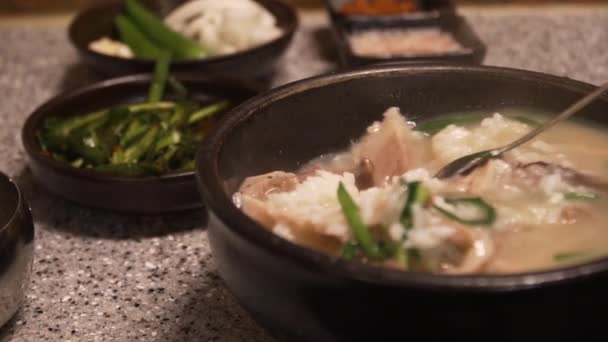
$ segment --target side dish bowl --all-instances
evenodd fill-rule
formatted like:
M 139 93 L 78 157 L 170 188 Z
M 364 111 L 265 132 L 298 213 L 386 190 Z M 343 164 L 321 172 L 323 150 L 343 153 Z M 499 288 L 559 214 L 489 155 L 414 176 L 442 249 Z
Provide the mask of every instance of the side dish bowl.
M 592 89 L 591 85 L 569 79 L 521 70 L 492 67 L 460 66 L 393 66 L 372 67 L 299 81 L 253 98 L 232 111 L 213 131 L 198 153 L 196 170 L 200 189 L 210 214 L 209 236 L 214 255 L 221 276 L 243 305 L 264 326 L 283 341 L 334 341 L 412 339 L 427 341 L 471 339 L 501 341 L 528 340 L 568 340 L 584 334 L 592 337 L 603 331 L 602 317 L 594 311 L 608 303 L 603 291 L 608 284 L 608 260 L 604 259 L 554 270 L 503 275 L 441 275 L 384 269 L 327 256 L 291 243 L 271 233 L 241 212 L 231 201 L 231 197 L 245 177 L 275 170 L 297 170 L 302 163 L 320 155 L 343 150 L 390 106 L 398 106 L 415 121 L 451 112 L 487 110 L 492 111 L 511 106 L 523 106 L 551 113 L 558 112 Z M 607 124 L 608 96 L 604 96 L 581 113 L 586 119 L 599 124 Z
M 285 51 L 289 45 L 298 26 L 298 19 L 296 11 L 292 6 L 281 0 L 255 0 L 274 15 L 282 32 L 279 37 L 269 42 L 253 48 L 227 55 L 217 56 L 188 60 L 177 60 L 172 63 L 172 70 L 179 72 L 196 72 L 206 75 L 219 75 L 253 79 L 269 75 L 279 58 Z M 122 3 L 112 2 L 85 10 L 72 21 L 69 28 L 69 38 L 78 51 L 85 62 L 101 72 L 111 75 L 122 75 L 143 72 L 148 72 L 154 70 L 154 61 L 138 59 L 128 59 L 105 55 L 91 50 L 88 46 L 91 42 L 104 36 L 114 37 L 114 18 L 122 9 Z M 162 3 L 165 9 L 172 9 L 184 2 L 179 0 L 174 0 Z
M 451 15 L 432 20 L 424 20 L 412 21 L 400 19 L 386 20 L 351 21 L 333 21 L 332 29 L 341 65 L 345 67 L 359 66 L 376 63 L 409 63 L 413 64 L 428 63 L 481 64 L 486 54 L 486 46 L 471 27 L 465 18 L 455 15 Z M 358 34 L 369 32 L 391 31 L 414 32 L 418 30 L 437 30 L 452 37 L 461 48 L 457 50 L 438 53 L 416 54 L 409 56 L 384 56 L 362 55 L 357 53 L 353 45 L 352 38 Z
M 79 169 L 53 158 L 44 152 L 37 138 L 37 134 L 46 118 L 53 116 L 81 115 L 91 111 L 118 105 L 140 102 L 146 98 L 151 80 L 151 75 L 143 74 L 111 79 L 61 94 L 36 109 L 27 120 L 22 131 L 22 141 L 29 158 L 29 165 L 37 181 L 53 193 L 79 203 L 90 206 L 125 212 L 153 214 L 197 208 L 202 205 L 197 189 L 193 171 L 166 174 L 158 176 L 129 177 L 109 174 L 86 169 Z M 192 76 L 177 77 L 186 86 L 192 99 L 203 101 L 216 98 L 227 99 L 235 105 L 254 95 L 257 91 L 254 86 L 239 81 L 216 79 L 210 79 Z M 167 96 L 173 96 L 170 91 Z
M 0 172 L 0 327 L 4 325 L 17 311 L 23 299 L 30 278 L 33 256 L 34 227 L 30 211 L 18 187 L 5 175 Z

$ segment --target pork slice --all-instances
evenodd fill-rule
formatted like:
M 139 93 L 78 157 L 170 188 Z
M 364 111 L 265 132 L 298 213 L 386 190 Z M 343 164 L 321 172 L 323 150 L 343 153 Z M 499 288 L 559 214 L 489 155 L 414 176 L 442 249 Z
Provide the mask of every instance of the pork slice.
M 249 177 L 245 179 L 239 190 L 242 195 L 245 196 L 260 200 L 265 200 L 268 194 L 276 192 L 285 192 L 293 190 L 299 182 L 298 177 L 294 174 L 281 171 L 272 172 L 256 176 Z
M 368 128 L 368 132 L 358 143 L 353 146 L 353 157 L 356 165 L 367 164 L 373 165 L 371 177 L 375 186 L 382 186 L 393 176 L 401 175 L 410 168 L 411 168 L 414 156 L 411 150 L 412 140 L 412 131 L 405 118 L 400 112 L 398 108 L 389 108 L 385 113 L 383 121 L 379 123 L 375 123 Z
M 270 210 L 266 202 L 252 196 L 239 193 L 239 202 L 238 204 L 241 210 L 250 217 L 257 222 L 268 229 L 272 229 L 277 222 L 277 218 Z
M 539 178 L 549 174 L 556 173 L 560 174 L 563 179 L 572 183 L 581 185 L 604 192 L 608 192 L 608 182 L 602 179 L 574 170 L 574 169 L 555 164 L 540 161 L 521 165 L 519 167 L 525 174 L 533 178 Z
M 342 244 L 341 240 L 335 236 L 329 235 L 311 224 L 297 220 L 284 213 L 271 209 L 267 202 L 252 197 L 248 195 L 239 194 L 240 207 L 248 216 L 267 229 L 288 240 L 293 241 L 316 250 L 320 250 L 328 254 L 337 254 Z

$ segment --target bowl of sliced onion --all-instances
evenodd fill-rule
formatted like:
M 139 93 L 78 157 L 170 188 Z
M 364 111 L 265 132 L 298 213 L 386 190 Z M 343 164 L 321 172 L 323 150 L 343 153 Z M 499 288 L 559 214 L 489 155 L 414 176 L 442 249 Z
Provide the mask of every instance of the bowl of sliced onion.
M 208 75 L 216 75 L 254 79 L 261 78 L 272 73 L 274 65 L 287 48 L 298 25 L 298 18 L 294 8 L 281 0 L 236 0 L 232 1 L 214 0 L 169 1 L 161 2 L 138 0 L 129 0 L 105 4 L 85 10 L 75 17 L 69 28 L 69 38 L 87 64 L 107 75 L 122 75 L 154 70 L 154 62 L 163 51 L 172 53 L 173 61 L 171 68 L 175 72 L 199 72 Z

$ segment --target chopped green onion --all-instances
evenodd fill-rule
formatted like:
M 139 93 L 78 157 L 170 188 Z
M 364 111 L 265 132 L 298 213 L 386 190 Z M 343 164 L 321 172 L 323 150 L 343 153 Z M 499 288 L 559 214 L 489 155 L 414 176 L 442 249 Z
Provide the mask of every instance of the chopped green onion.
M 144 59 L 148 59 L 152 60 L 159 57 L 162 51 L 162 49 L 147 37 L 133 21 L 129 17 L 119 14 L 114 19 L 116 28 L 120 37 L 121 41 L 125 43 L 132 50 L 136 57 Z
M 175 130 L 172 130 L 167 132 L 162 136 L 160 138 L 156 143 L 155 150 L 159 151 L 166 147 L 177 144 L 181 141 L 182 135 L 179 131 Z
M 579 251 L 575 252 L 571 252 L 559 253 L 554 255 L 553 258 L 555 262 L 565 262 L 570 261 L 574 259 L 578 259 L 584 257 L 589 256 L 589 252 L 582 251 Z
M 405 269 L 409 268 L 408 267 L 408 252 L 402 244 L 400 244 L 397 248 L 395 255 L 395 259 L 396 259 L 398 265 Z
M 359 208 L 350 195 L 342 183 L 340 181 L 337 192 L 338 200 L 347 221 L 353 232 L 354 237 L 368 257 L 375 260 L 381 259 L 383 258 L 383 254 L 380 249 L 378 244 L 373 239 L 367 227 L 363 222 L 361 218 Z
M 142 32 L 159 46 L 169 50 L 174 53 L 177 57 L 190 58 L 196 58 L 205 57 L 208 53 L 202 46 L 195 41 L 175 31 L 166 25 L 161 18 L 149 10 L 138 1 L 134 0 L 127 0 L 125 3 L 126 13 L 133 22 Z
M 356 254 L 359 249 L 359 244 L 355 241 L 351 240 L 346 243 L 343 247 L 340 253 L 341 257 L 347 260 L 349 260 L 353 259 L 356 255 Z
M 416 125 L 415 130 L 423 132 L 429 134 L 434 134 L 438 132 L 448 126 L 452 124 L 467 124 L 477 122 L 483 119 L 485 116 L 478 114 L 462 114 L 460 115 L 448 115 L 439 117 L 421 122 Z
M 80 168 L 84 163 L 84 162 L 83 158 L 78 158 L 71 162 L 70 161 L 71 166 L 75 167 L 76 168 Z
M 195 123 L 203 119 L 211 116 L 225 109 L 230 105 L 229 101 L 222 101 L 210 105 L 200 109 L 191 114 L 188 120 L 188 123 L 191 124 Z
M 139 161 L 148 151 L 152 147 L 156 141 L 157 136 L 159 132 L 159 126 L 154 126 L 146 132 L 141 138 L 140 140 L 122 152 L 116 153 L 113 155 L 112 164 L 135 163 Z
M 407 262 L 408 268 L 409 270 L 413 270 L 421 268 L 422 264 L 422 257 L 418 249 L 411 248 L 407 250 Z
M 533 127 L 540 126 L 541 123 L 535 120 L 525 116 L 521 115 L 519 115 L 515 116 L 509 117 L 515 120 Z
M 84 127 L 107 118 L 108 112 L 107 110 L 103 110 L 80 116 L 70 117 L 66 119 L 58 118 L 51 118 L 45 122 L 45 128 L 49 129 L 50 133 L 53 137 L 59 137 L 63 138 Z
M 183 100 L 187 98 L 188 93 L 186 87 L 176 78 L 172 76 L 169 76 L 168 81 L 169 86 L 170 86 L 175 93 L 177 98 L 180 100 Z
M 156 60 L 155 70 L 152 83 L 149 90 L 148 102 L 152 103 L 156 103 L 160 101 L 163 97 L 170 66 L 171 58 L 171 54 L 164 50 Z
M 149 111 L 156 110 L 170 110 L 176 107 L 176 103 L 174 102 L 168 102 L 158 101 L 160 102 L 150 103 L 146 103 L 136 104 L 130 105 L 126 107 L 130 112 Z
M 403 209 L 400 217 L 400 221 L 404 228 L 409 229 L 413 227 L 413 206 L 417 204 L 423 206 L 427 203 L 430 197 L 430 192 L 419 182 L 412 182 L 407 184 L 408 190 L 407 188 L 408 194 L 405 207 Z
M 461 206 L 463 205 L 471 207 L 479 212 L 478 217 L 470 218 L 462 217 L 455 213 L 448 210 L 447 209 L 435 204 L 433 207 L 445 216 L 460 223 L 468 225 L 484 225 L 488 226 L 494 223 L 496 219 L 496 213 L 495 209 L 478 196 L 474 198 L 446 198 L 444 202 L 457 206 Z
M 119 144 L 124 148 L 131 144 L 134 141 L 142 136 L 147 131 L 150 129 L 150 125 L 142 123 L 140 120 L 136 119 L 131 121 L 125 133 L 120 140 Z
M 588 192 L 567 192 L 565 193 L 564 194 L 564 198 L 568 200 L 577 201 L 587 201 L 594 200 L 598 198 L 598 196 L 596 193 Z

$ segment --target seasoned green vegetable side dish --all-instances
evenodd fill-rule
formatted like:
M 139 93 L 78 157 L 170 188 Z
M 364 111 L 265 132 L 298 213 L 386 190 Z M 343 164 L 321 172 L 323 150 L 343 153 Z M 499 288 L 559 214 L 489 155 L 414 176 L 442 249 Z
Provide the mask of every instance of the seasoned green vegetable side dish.
M 163 52 L 158 60 L 154 78 L 149 90 L 148 101 L 143 103 L 123 105 L 100 110 L 83 115 L 69 116 L 54 116 L 46 119 L 37 134 L 42 149 L 56 160 L 66 162 L 76 168 L 91 169 L 116 174 L 130 176 L 159 175 L 170 172 L 188 171 L 193 169 L 195 153 L 204 136 L 206 130 L 214 121 L 214 117 L 227 109 L 231 103 L 225 100 L 221 100 L 203 105 L 189 99 L 185 87 L 175 79 L 168 77 L 169 53 Z M 166 85 L 172 87 L 179 101 L 162 101 Z

